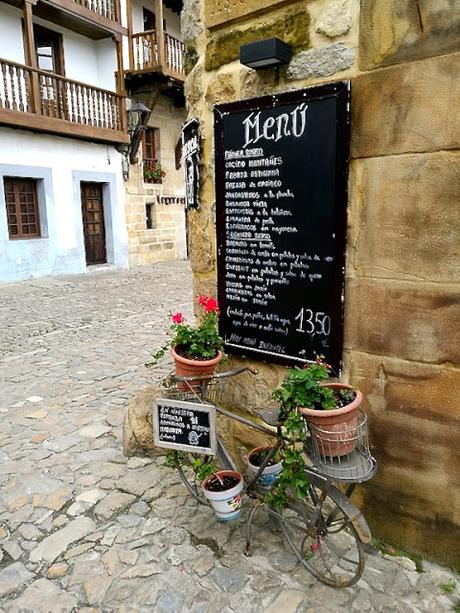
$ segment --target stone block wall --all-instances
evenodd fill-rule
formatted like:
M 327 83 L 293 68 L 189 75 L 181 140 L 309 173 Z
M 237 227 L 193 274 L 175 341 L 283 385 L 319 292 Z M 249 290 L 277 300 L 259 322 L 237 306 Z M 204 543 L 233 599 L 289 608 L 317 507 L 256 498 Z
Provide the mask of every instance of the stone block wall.
M 157 201 L 158 196 L 172 196 L 183 198 L 185 193 L 183 170 L 175 167 L 175 150 L 177 142 L 181 135 L 181 126 L 187 116 L 183 108 L 175 108 L 170 100 L 163 96 L 159 96 L 149 121 L 149 127 L 159 129 L 159 149 L 157 153 L 162 169 L 167 173 L 160 184 L 144 183 L 142 169 L 142 148 L 138 155 L 139 163 L 130 167 L 130 178 L 125 184 L 125 201 L 129 260 L 130 266 L 135 266 L 176 259 L 187 258 L 185 219 L 184 204 L 162 204 Z M 151 230 L 146 228 L 146 206 L 153 202 L 152 215 L 153 226 Z
M 279 0 L 224 3 L 218 0 L 184 1 L 183 28 L 189 54 L 189 72 L 186 84 L 189 116 L 199 116 L 204 128 L 201 209 L 190 214 L 191 258 L 196 292 L 216 293 L 216 245 L 214 219 L 213 132 L 212 108 L 215 104 L 306 87 L 336 80 L 352 80 L 352 124 L 348 216 L 344 366 L 343 378 L 362 389 L 370 422 L 374 452 L 379 462 L 379 473 L 362 488 L 361 504 L 375 534 L 398 546 L 460 568 L 460 492 L 458 470 L 460 463 L 460 212 L 460 125 L 458 115 L 460 60 L 460 4 L 454 0 Z M 237 59 L 240 44 L 277 36 L 293 45 L 293 58 L 287 68 L 255 71 L 242 67 Z M 239 407 L 260 405 L 269 400 L 270 390 L 282 379 L 283 369 L 272 364 L 258 362 L 259 380 L 255 387 L 249 380 L 228 392 L 229 403 Z M 239 364 L 245 360 L 234 357 L 229 365 Z

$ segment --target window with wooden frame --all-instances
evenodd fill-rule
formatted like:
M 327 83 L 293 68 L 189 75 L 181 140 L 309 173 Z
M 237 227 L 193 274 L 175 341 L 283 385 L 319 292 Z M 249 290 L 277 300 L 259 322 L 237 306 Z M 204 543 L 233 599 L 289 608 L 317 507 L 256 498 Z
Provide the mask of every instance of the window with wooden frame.
M 61 34 L 38 25 L 34 23 L 34 36 L 37 59 L 38 68 L 44 71 L 64 76 L 65 75 L 63 45 L 63 38 Z
M 20 239 L 37 238 L 41 236 L 40 230 L 39 207 L 37 195 L 37 179 L 14 177 L 4 177 L 4 189 L 9 237 L 11 239 Z
M 159 128 L 146 128 L 143 137 L 143 166 L 144 182 L 151 183 L 162 183 L 162 178 L 165 174 L 161 168 L 161 164 L 159 160 L 159 153 L 160 149 L 159 144 Z
M 143 145 L 143 159 L 150 161 L 157 159 L 156 154 L 156 146 L 157 134 L 156 136 L 157 129 L 153 128 L 146 128 L 144 132 Z

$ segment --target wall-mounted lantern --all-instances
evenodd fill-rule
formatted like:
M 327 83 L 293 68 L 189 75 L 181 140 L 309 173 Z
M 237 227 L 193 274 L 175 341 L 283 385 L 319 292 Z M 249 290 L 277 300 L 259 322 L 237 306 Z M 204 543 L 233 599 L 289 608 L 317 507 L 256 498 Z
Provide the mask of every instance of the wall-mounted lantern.
M 150 113 L 150 109 L 140 102 L 132 101 L 130 106 L 127 110 L 128 120 L 128 132 L 131 137 L 137 132 L 144 123 L 145 119 Z
M 256 69 L 262 69 L 274 67 L 283 64 L 288 64 L 291 58 L 292 52 L 291 46 L 277 38 L 273 38 L 240 46 L 240 63 L 250 68 Z

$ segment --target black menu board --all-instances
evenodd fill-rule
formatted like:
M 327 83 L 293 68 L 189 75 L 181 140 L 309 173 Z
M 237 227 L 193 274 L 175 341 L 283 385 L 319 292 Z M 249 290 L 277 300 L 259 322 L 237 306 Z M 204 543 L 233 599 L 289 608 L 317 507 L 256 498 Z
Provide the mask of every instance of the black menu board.
M 171 399 L 163 399 L 157 398 L 153 407 L 153 428 L 155 445 L 160 447 L 213 455 L 216 449 L 216 422 L 215 418 L 216 410 L 214 406 Z
M 220 324 L 227 351 L 268 360 L 302 364 L 322 354 L 337 372 L 341 364 L 343 339 L 343 295 L 348 163 L 350 86 L 347 81 L 309 89 L 215 106 L 216 201 L 218 248 L 218 289 L 221 311 Z

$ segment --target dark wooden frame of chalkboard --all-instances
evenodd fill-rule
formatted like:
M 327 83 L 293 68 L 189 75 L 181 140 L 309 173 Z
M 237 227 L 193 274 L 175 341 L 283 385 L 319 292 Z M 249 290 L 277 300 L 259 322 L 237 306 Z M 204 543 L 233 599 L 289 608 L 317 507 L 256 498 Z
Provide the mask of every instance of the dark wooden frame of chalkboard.
M 215 455 L 217 447 L 216 422 L 216 407 L 212 405 L 165 398 L 157 398 L 154 403 L 152 408 L 154 442 L 157 447 L 191 452 L 199 454 Z M 210 447 L 204 447 L 190 444 L 190 445 L 161 440 L 159 429 L 159 405 L 166 404 L 178 409 L 184 409 L 195 413 L 196 412 L 204 413 L 209 415 L 209 424 L 210 430 L 209 435 L 210 443 Z
M 223 118 L 226 113 L 256 110 L 272 107 L 276 98 L 280 105 L 334 96 L 337 100 L 336 143 L 336 170 L 335 179 L 336 213 L 333 231 L 336 237 L 334 259 L 335 263 L 332 284 L 331 314 L 336 323 L 331 338 L 331 347 L 327 359 L 337 375 L 341 373 L 343 346 L 344 312 L 345 260 L 348 192 L 348 174 L 349 164 L 351 84 L 348 80 L 305 89 L 217 105 L 214 108 L 216 200 L 218 297 L 221 313 L 219 323 L 220 334 L 225 338 L 226 320 L 226 303 L 224 286 L 226 245 L 224 197 L 225 193 L 224 146 Z M 225 343 L 225 348 L 228 353 L 245 356 L 260 360 L 289 365 L 307 363 L 311 361 L 294 356 L 289 356 L 282 354 L 272 354 L 268 357 L 266 352 L 246 347 L 236 347 Z

